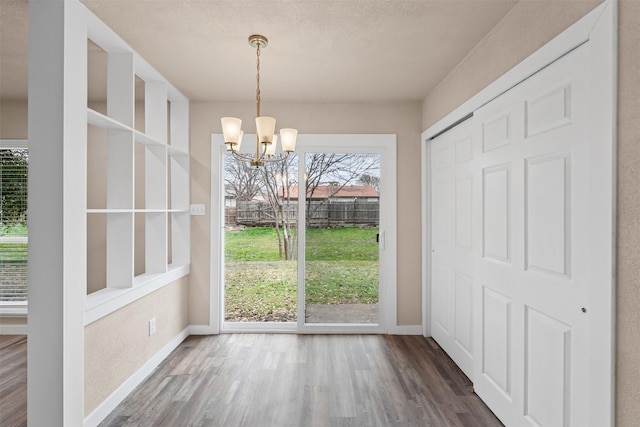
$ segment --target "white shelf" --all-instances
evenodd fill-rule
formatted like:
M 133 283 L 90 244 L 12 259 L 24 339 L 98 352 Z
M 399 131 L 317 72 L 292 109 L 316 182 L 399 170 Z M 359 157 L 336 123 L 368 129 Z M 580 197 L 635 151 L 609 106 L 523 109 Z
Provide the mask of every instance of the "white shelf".
M 138 289 L 148 288 L 148 283 L 168 283 L 165 279 L 175 278 L 186 273 L 190 262 L 189 171 L 189 101 L 124 43 L 105 29 L 88 29 L 88 37 L 107 54 L 107 111 L 106 115 L 87 107 L 87 124 L 108 132 L 88 132 L 92 149 L 88 163 L 96 167 L 87 168 L 89 174 L 94 174 L 88 194 L 99 196 L 106 192 L 105 202 L 94 202 L 85 212 L 101 228 L 91 229 L 88 247 L 93 248 L 91 256 L 105 257 L 87 265 L 102 265 L 88 271 L 88 276 L 96 288 L 107 286 L 87 296 L 88 311 L 93 313 L 92 306 L 101 306 L 90 317 L 98 318 L 130 298 L 142 296 Z M 144 102 L 136 103 L 135 81 L 137 77 L 144 82 Z M 134 123 L 144 114 L 144 131 L 137 130 Z M 127 295 L 115 299 L 120 302 L 113 306 L 102 302 L 112 300 L 114 295 Z M 97 216 L 101 214 L 105 216 L 104 226 Z
M 120 122 L 109 117 L 90 108 L 87 108 L 87 118 L 88 124 L 104 129 L 109 130 L 132 131 L 134 130 L 132 128 Z
M 168 155 L 174 157 L 178 157 L 183 156 L 188 157 L 189 153 L 185 150 L 184 150 L 168 145 L 167 147 L 168 151 Z
M 91 214 L 126 214 L 133 213 L 134 209 L 87 209 L 86 213 Z
M 148 146 L 163 147 L 167 147 L 167 145 L 160 142 L 154 139 L 139 131 L 135 131 L 135 141 L 144 145 Z

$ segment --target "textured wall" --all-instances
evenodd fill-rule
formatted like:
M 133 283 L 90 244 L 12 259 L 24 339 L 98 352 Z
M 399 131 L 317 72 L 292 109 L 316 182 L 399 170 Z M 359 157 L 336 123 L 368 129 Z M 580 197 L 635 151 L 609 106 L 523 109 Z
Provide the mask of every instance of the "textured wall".
M 188 277 L 185 277 L 90 324 L 85 327 L 85 416 L 87 416 L 172 339 L 188 326 Z M 157 320 L 157 332 L 152 336 L 148 336 L 148 322 L 153 316 Z
M 616 290 L 617 294 L 616 400 L 616 425 L 620 427 L 636 426 L 640 417 L 640 333 L 640 315 L 638 309 L 640 305 L 640 82 L 640 2 L 633 0 L 619 0 L 619 82 L 618 119 L 618 161 L 617 276 Z M 522 1 L 515 6 L 504 19 L 424 100 L 423 125 L 426 129 L 521 61 L 588 12 L 599 2 L 585 1 Z
M 427 129 L 457 107 L 504 74 L 595 7 L 601 1 L 532 1 L 526 0 L 518 3 L 503 19 L 452 71 L 424 100 L 423 109 L 423 128 Z
M 419 325 L 421 321 L 421 278 L 420 157 L 421 107 L 419 102 L 380 105 L 307 103 L 303 104 L 271 104 L 267 102 L 262 104 L 264 113 L 276 117 L 280 125 L 295 127 L 300 133 L 315 134 L 345 134 L 364 133 L 397 134 L 398 192 L 398 325 Z M 251 123 L 255 113 L 253 103 L 191 103 L 191 203 L 205 203 L 207 215 L 192 217 L 191 229 L 192 255 L 190 306 L 192 324 L 208 324 L 209 296 L 210 177 L 211 133 L 221 133 L 220 117 L 231 116 L 245 118 L 245 126 Z M 253 132 L 248 127 L 245 132 Z
M 27 325 L 27 318 L 25 317 L 8 317 L 4 318 L 0 317 L 0 326 L 20 326 Z
M 27 129 L 27 104 L 26 100 L 0 100 L 0 139 L 26 139 L 28 134 Z
M 637 426 L 640 419 L 640 351 L 640 272 L 640 48 L 640 3 L 636 0 L 624 0 L 620 2 L 619 31 L 619 88 L 618 111 L 618 181 L 617 278 L 617 301 L 616 408 L 617 427 Z

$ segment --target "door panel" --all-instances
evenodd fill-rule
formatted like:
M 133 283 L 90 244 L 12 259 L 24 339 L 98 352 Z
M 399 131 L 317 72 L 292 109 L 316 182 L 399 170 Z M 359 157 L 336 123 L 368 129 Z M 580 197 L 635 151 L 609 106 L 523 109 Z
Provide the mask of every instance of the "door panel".
M 526 232 L 525 238 L 526 246 L 526 268 L 536 270 L 544 274 L 555 274 L 568 277 L 571 262 L 570 255 L 570 201 L 571 189 L 570 154 L 564 153 L 533 159 L 527 159 L 525 164 L 526 206 L 525 210 Z
M 298 287 L 304 297 L 300 309 L 304 312 L 303 327 L 340 326 L 380 326 L 380 262 L 381 247 L 384 243 L 384 231 L 380 226 L 381 188 L 384 183 L 381 178 L 381 154 L 362 151 L 345 152 L 330 150 L 309 150 L 302 158 L 306 193 L 301 207 L 305 217 L 303 286 Z
M 526 387 L 525 391 L 524 416 L 530 418 L 534 425 L 547 426 L 557 426 L 570 425 L 570 409 L 569 405 L 571 401 L 570 391 L 571 375 L 571 327 L 547 315 L 529 307 L 526 307 L 525 354 L 526 361 L 524 374 Z
M 431 170 L 433 186 L 432 245 L 431 309 L 432 334 L 434 338 L 468 376 L 472 377 L 473 343 L 472 335 L 473 291 L 474 286 L 472 253 L 473 243 L 473 229 L 472 224 L 474 177 L 471 171 L 471 164 L 475 154 L 470 123 L 466 122 L 439 137 L 432 142 L 432 155 Z
M 472 105 L 482 105 L 473 111 L 472 117 L 431 140 L 430 182 L 431 304 L 431 334 L 472 379 L 475 391 L 507 426 L 546 426 L 601 427 L 614 425 L 614 359 L 615 185 L 615 3 L 606 2 L 489 88 L 457 110 L 462 114 Z M 464 311 L 470 301 L 471 324 L 470 343 L 460 326 L 469 320 Z M 523 81 L 516 82 L 533 63 L 540 69 Z M 465 251 L 469 229 L 471 236 L 471 264 Z M 427 132 L 428 136 L 442 129 L 447 119 Z M 471 177 L 471 196 L 468 204 L 466 175 Z M 581 45 L 567 42 L 582 33 Z M 507 90 L 496 97 L 495 87 Z M 465 212 L 471 211 L 470 226 Z M 457 351 L 464 346 L 467 356 Z M 457 169 L 466 163 L 468 170 Z
M 507 425 L 548 426 L 587 426 L 588 388 L 586 365 L 588 322 L 581 308 L 587 299 L 589 262 L 585 253 L 573 249 L 589 245 L 590 229 L 582 225 L 579 213 L 588 210 L 589 172 L 582 164 L 588 158 L 587 111 L 588 94 L 583 73 L 575 72 L 585 65 L 585 49 L 579 48 L 474 113 L 475 134 L 481 135 L 483 152 L 477 159 L 477 173 L 483 177 L 476 190 L 481 194 L 481 207 L 475 215 L 482 228 L 478 250 L 481 254 L 474 263 L 475 278 L 482 290 L 476 306 L 476 315 L 481 324 L 474 335 L 484 350 L 475 359 L 474 387 L 479 396 L 489 402 L 492 409 Z M 496 120 L 508 111 L 508 120 Z M 509 143 L 496 143 L 506 135 Z

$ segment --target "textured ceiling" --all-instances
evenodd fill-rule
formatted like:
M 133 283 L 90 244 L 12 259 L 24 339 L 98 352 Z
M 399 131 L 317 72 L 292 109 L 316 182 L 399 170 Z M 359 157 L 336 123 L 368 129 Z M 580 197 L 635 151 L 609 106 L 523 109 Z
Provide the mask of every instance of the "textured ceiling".
M 355 102 L 422 100 L 503 17 L 517 1 L 493 0 L 340 0 L 278 0 L 83 0 L 81 1 L 192 100 L 243 101 L 255 98 L 255 51 L 246 43 L 249 34 L 263 34 L 269 38 L 269 46 L 263 50 L 261 58 L 261 82 L 263 99 L 272 101 Z M 0 98 L 26 98 L 27 58 L 27 0 L 0 0 Z M 90 92 L 100 97 L 100 87 Z

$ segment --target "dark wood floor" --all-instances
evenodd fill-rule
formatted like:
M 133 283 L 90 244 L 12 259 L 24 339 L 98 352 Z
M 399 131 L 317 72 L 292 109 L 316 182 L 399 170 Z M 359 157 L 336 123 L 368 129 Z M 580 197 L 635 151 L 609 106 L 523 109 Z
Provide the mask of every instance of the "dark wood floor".
M 352 335 L 226 334 L 217 336 L 188 337 L 100 426 L 245 426 L 249 427 L 274 426 L 471 426 L 503 426 L 473 392 L 469 381 L 433 340 L 417 336 Z M 19 408 L 16 418 L 0 418 L 1 426 L 24 425 L 26 409 L 26 372 L 26 339 L 16 339 L 12 344 L 2 339 L 0 373 L 0 411 L 4 413 L 6 408 Z M 5 361 L 23 366 L 19 369 L 5 369 Z
M 27 411 L 26 407 L 27 397 L 26 391 L 27 371 L 27 340 L 26 336 L 22 336 L 0 335 L 0 426 L 7 427 L 27 426 Z

